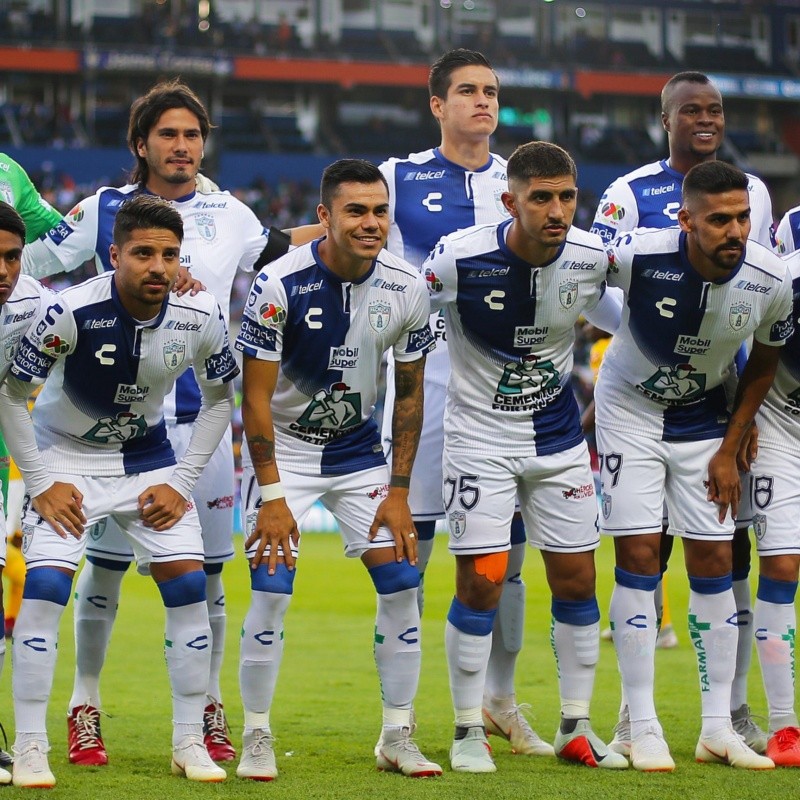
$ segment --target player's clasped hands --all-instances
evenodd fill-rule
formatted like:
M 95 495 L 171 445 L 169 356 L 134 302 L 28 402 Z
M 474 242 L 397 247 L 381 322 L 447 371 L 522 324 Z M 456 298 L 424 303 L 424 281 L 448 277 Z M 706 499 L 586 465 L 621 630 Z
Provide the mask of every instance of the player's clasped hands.
M 268 574 L 274 575 L 280 557 L 288 570 L 294 570 L 295 562 L 291 547 L 292 543 L 297 548 L 300 534 L 291 511 L 283 498 L 278 498 L 262 504 L 258 512 L 256 526 L 245 542 L 245 550 L 249 550 L 255 542 L 259 541 L 256 552 L 251 561 L 251 568 L 256 569 L 263 561 L 265 550 L 269 547 L 267 560 Z
M 82 509 L 83 494 L 71 483 L 55 482 L 49 488 L 32 499 L 32 506 L 40 516 L 50 524 L 58 535 L 66 539 L 69 534 L 79 539 L 83 532 L 86 519 Z
M 138 509 L 142 520 L 145 526 L 159 532 L 169 529 L 183 517 L 187 509 L 187 499 L 168 484 L 159 484 L 147 488 L 138 498 Z
M 373 541 L 377 535 L 380 527 L 386 527 L 392 534 L 395 540 L 396 559 L 399 563 L 405 557 L 411 565 L 415 565 L 417 561 L 417 544 L 416 531 L 407 500 L 407 491 L 403 494 L 395 492 L 390 488 L 386 499 L 379 505 L 369 531 L 369 540 Z

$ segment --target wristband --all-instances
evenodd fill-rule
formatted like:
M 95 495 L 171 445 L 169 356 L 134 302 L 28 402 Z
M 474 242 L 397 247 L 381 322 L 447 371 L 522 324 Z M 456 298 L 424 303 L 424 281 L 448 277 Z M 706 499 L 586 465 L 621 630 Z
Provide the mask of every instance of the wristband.
M 278 481 L 267 485 L 260 485 L 259 488 L 261 501 L 265 503 L 268 502 L 285 497 L 285 493 L 281 483 Z

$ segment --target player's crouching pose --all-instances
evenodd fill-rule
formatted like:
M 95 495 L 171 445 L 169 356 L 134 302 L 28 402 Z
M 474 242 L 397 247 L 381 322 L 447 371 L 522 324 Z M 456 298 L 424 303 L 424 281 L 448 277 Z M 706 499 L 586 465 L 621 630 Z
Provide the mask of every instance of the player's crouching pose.
M 71 581 L 86 544 L 82 528 L 112 517 L 130 539 L 138 558 L 149 561 L 166 608 L 166 655 L 173 696 L 173 772 L 198 781 L 223 781 L 226 773 L 212 762 L 203 743 L 202 717 L 211 656 L 200 525 L 190 498 L 192 487 L 227 428 L 232 408 L 232 380 L 238 372 L 220 309 L 211 294 L 170 296 L 179 265 L 183 228 L 180 214 L 162 199 L 143 194 L 125 204 L 116 215 L 111 251 L 114 270 L 64 291 L 37 317 L 22 340 L 7 380 L 0 391 L 0 424 L 16 433 L 9 443 L 30 495 L 23 519 L 23 546 L 29 571 L 12 647 L 16 735 L 13 783 L 20 786 L 49 787 L 56 783 L 47 761 L 46 711 L 55 667 L 59 620 L 70 595 Z M 178 466 L 164 428 L 163 401 L 181 370 L 194 364 L 204 403 L 186 452 Z M 41 502 L 56 480 L 70 481 L 62 491 L 72 490 L 73 506 L 62 512 Z M 31 420 L 25 401 L 32 385 L 45 381 Z
M 493 625 L 510 547 L 509 528 L 517 497 L 531 545 L 542 551 L 552 595 L 552 639 L 558 667 L 562 719 L 554 742 L 557 756 L 593 767 L 625 769 L 626 758 L 608 750 L 590 728 L 589 709 L 599 648 L 599 611 L 595 595 L 594 549 L 598 546 L 597 508 L 588 453 L 570 380 L 575 322 L 582 313 L 594 311 L 597 326 L 613 331 L 619 320 L 619 302 L 605 293 L 606 255 L 600 237 L 571 227 L 577 200 L 575 163 L 566 151 L 548 142 L 535 142 L 519 147 L 508 161 L 508 190 L 501 198 L 512 219 L 498 224 L 471 227 L 443 238 L 424 265 L 434 307 L 445 308 L 451 365 L 445 409 L 444 498 L 450 531 L 450 550 L 456 555 L 456 592 L 447 618 L 446 647 L 457 726 L 450 754 L 453 770 L 478 773 L 496 771 L 483 726 L 481 710 Z
M 428 320 L 430 310 L 424 279 L 414 267 L 383 250 L 389 226 L 388 188 L 379 170 L 367 161 L 343 160 L 330 165 L 323 174 L 318 214 L 327 237 L 294 250 L 258 274 L 250 293 L 236 347 L 244 352 L 243 420 L 252 466 L 246 466 L 242 484 L 247 554 L 251 564 L 251 605 L 244 623 L 241 642 L 240 682 L 246 720 L 239 777 L 267 781 L 277 776 L 269 715 L 283 648 L 283 620 L 291 598 L 300 527 L 313 503 L 319 499 L 336 517 L 344 539 L 346 556 L 361 558 L 377 590 L 378 604 L 374 647 L 384 706 L 381 745 L 377 752 L 377 768 L 416 777 L 441 775 L 440 766 L 425 759 L 410 737 L 412 704 L 417 688 L 421 660 L 415 532 L 407 501 L 409 477 L 422 423 L 424 362 L 434 343 Z M 392 474 L 390 479 L 373 415 L 382 354 L 391 347 L 396 360 Z
M 4 202 L 0 202 L 0 313 L 3 321 L 0 330 L 0 381 L 5 379 L 21 339 L 42 305 L 51 294 L 32 278 L 20 274 L 21 256 L 26 237 L 26 226 L 16 210 Z M 74 487 L 54 486 L 38 499 L 46 507 L 61 510 L 77 509 L 79 505 Z M 0 576 L 6 561 L 6 519 L 0 495 Z M 9 784 L 13 776 L 6 770 L 0 768 L 0 784 Z M 0 640 L 0 673 L 3 666 L 6 651 L 5 638 Z M 6 438 L 12 438 L 13 430 L 3 430 Z M 0 583 L 0 610 L 2 607 L 2 587 Z
M 800 729 L 795 709 L 795 642 L 796 620 L 795 601 L 800 563 L 800 533 L 797 525 L 800 508 L 800 343 L 800 335 L 796 330 L 782 350 L 775 381 L 758 413 L 759 437 L 757 457 L 752 467 L 753 507 L 753 524 L 760 561 L 760 571 L 754 619 L 756 645 L 769 707 L 769 737 L 765 754 L 778 766 L 800 767 Z M 786 262 L 793 280 L 793 318 L 800 319 L 800 252 L 795 252 Z
M 772 382 L 783 342 L 792 333 L 791 284 L 785 265 L 767 249 L 748 239 L 750 220 L 747 175 L 726 163 L 713 160 L 693 167 L 684 178 L 679 227 L 657 231 L 642 229 L 622 236 L 614 243 L 609 283 L 622 287 L 626 297 L 623 321 L 604 359 L 595 395 L 602 484 L 602 531 L 615 537 L 616 567 L 610 617 L 623 686 L 630 708 L 632 766 L 640 771 L 671 771 L 675 767 L 658 720 L 653 697 L 656 620 L 653 593 L 660 578 L 659 546 L 662 506 L 665 496 L 670 513 L 670 535 L 682 537 L 690 586 L 689 629 L 697 655 L 700 676 L 702 729 L 695 753 L 697 760 L 753 769 L 770 769 L 774 763 L 750 749 L 731 726 L 730 700 L 737 645 L 737 611 L 732 589 L 732 538 L 740 488 L 736 455 Z M 752 335 L 755 341 L 733 399 L 727 392 L 733 359 L 740 345 Z

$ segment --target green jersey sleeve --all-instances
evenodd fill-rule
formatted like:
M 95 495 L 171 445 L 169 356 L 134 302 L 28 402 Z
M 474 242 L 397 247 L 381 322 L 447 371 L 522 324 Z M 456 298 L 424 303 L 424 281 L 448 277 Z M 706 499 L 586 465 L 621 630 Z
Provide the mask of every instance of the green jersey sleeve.
M 0 152 L 0 199 L 13 206 L 21 216 L 26 226 L 26 242 L 31 242 L 61 222 L 63 216 L 51 206 L 39 193 L 23 168 L 6 154 Z

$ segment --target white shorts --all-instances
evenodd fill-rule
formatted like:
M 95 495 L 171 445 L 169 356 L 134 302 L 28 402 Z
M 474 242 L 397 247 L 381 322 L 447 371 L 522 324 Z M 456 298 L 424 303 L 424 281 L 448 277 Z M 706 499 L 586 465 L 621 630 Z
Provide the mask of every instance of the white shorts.
M 800 459 L 787 453 L 763 446 L 758 449 L 758 456 L 752 467 L 752 493 L 751 497 L 753 512 L 752 522 L 759 556 L 795 555 L 800 554 Z
M 414 519 L 420 521 L 429 521 L 444 518 L 445 512 L 442 501 L 441 487 L 443 483 L 442 466 L 442 456 L 444 445 L 444 432 L 443 427 L 446 387 L 436 383 L 425 381 L 424 392 L 423 424 L 418 449 L 412 470 L 409 494 L 409 504 Z M 383 449 L 387 460 L 391 465 L 392 439 L 391 425 L 394 396 L 393 371 L 391 363 L 387 372 L 387 385 L 382 432 Z
M 452 553 L 462 555 L 501 552 L 510 549 L 510 527 L 517 499 L 530 545 L 542 550 L 554 552 L 585 552 L 599 547 L 597 528 L 597 505 L 587 445 L 582 443 L 565 451 L 550 455 L 513 458 L 445 451 L 443 494 L 450 534 L 449 547 Z
M 234 498 L 234 466 L 230 426 L 224 437 L 197 481 L 192 494 L 202 527 L 205 563 L 221 563 L 231 560 L 234 555 L 232 541 Z M 103 530 L 93 533 L 87 546 L 87 555 L 115 561 L 133 561 L 134 555 L 126 538 L 115 523 L 110 518 Z M 178 462 L 187 449 L 193 428 L 192 423 L 168 426 L 168 435 Z
M 727 514 L 724 524 L 719 522 L 717 505 L 707 500 L 706 480 L 709 461 L 720 445 L 721 439 L 686 442 L 665 442 L 597 426 L 596 436 L 601 467 L 601 510 L 600 525 L 602 533 L 613 536 L 625 536 L 661 532 L 664 500 L 669 508 L 669 534 L 685 538 L 723 541 L 732 539 L 734 522 Z
M 143 524 L 139 516 L 138 497 L 147 487 L 168 482 L 174 467 L 165 468 L 131 475 L 109 477 L 95 477 L 71 474 L 53 474 L 54 480 L 74 484 L 83 495 L 83 511 L 86 517 L 86 532 L 78 540 L 70 535 L 65 539 L 60 537 L 48 523 L 44 522 L 27 502 L 21 525 L 23 536 L 22 550 L 28 568 L 45 566 L 60 567 L 76 570 L 90 537 L 103 527 L 103 520 L 112 519 L 126 535 L 138 563 L 165 562 L 180 560 L 203 561 L 203 549 L 199 520 L 194 504 L 190 503 L 186 513 L 174 526 L 165 531 L 157 532 Z
M 341 476 L 312 476 L 293 473 L 284 468 L 281 472 L 281 482 L 285 491 L 286 501 L 300 531 L 312 506 L 318 501 L 331 512 L 338 524 L 345 548 L 345 555 L 349 557 L 360 557 L 366 550 L 394 546 L 394 538 L 387 528 L 381 527 L 374 541 L 368 541 L 369 530 L 378 507 L 388 494 L 389 474 L 386 465 Z M 258 486 L 252 467 L 245 467 L 242 476 L 242 514 L 245 542 L 254 529 L 261 504 Z M 246 555 L 249 559 L 256 554 L 257 544 L 246 550 Z M 298 556 L 298 548 L 292 545 L 292 556 Z M 265 555 L 270 554 L 267 547 Z

